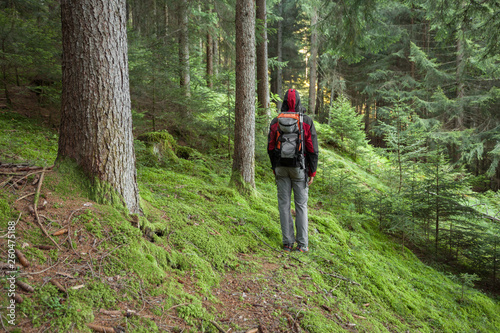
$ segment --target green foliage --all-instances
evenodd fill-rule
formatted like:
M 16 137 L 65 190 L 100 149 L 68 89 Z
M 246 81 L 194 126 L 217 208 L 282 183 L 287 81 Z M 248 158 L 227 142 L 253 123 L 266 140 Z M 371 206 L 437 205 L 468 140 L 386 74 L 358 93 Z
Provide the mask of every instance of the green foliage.
M 8 106 L 12 106 L 11 104 L 8 85 L 13 83 L 29 85 L 31 89 L 39 91 L 39 103 L 41 107 L 47 104 L 58 105 L 61 88 L 61 69 L 60 65 L 61 37 L 60 20 L 57 19 L 57 2 L 51 0 L 40 3 L 33 3 L 27 6 L 4 5 L 0 13 L 0 37 L 4 46 L 0 51 L 0 63 L 3 69 L 4 84 L 3 88 Z M 44 82 L 44 88 L 40 89 L 41 83 L 36 82 Z
M 333 131 L 328 133 L 328 139 L 327 143 L 331 144 L 355 156 L 358 150 L 358 148 L 366 146 L 366 140 L 365 133 L 363 129 L 363 121 L 361 116 L 356 113 L 355 109 L 344 95 L 335 100 L 332 104 L 330 108 L 328 123 Z
M 6 112 L 0 112 L 0 157 L 3 163 L 28 163 L 47 167 L 53 164 L 57 153 L 57 133 L 48 129 L 41 127 L 38 121 L 31 121 L 16 113 Z

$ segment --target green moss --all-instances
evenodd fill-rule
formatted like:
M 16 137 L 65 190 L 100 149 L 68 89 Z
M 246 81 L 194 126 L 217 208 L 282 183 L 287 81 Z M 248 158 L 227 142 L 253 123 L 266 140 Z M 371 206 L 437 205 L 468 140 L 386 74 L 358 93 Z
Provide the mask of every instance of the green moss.
M 49 283 L 40 287 L 36 287 L 34 293 L 31 298 L 26 298 L 19 306 L 20 313 L 22 313 L 32 320 L 34 327 L 38 327 L 43 324 L 50 323 L 51 330 L 58 331 L 71 331 L 83 329 L 85 323 L 93 321 L 94 319 L 92 308 L 88 298 L 81 299 L 75 292 L 70 290 L 68 296 L 62 295 L 56 287 Z
M 4 163 L 27 163 L 46 167 L 52 165 L 57 155 L 57 145 L 58 137 L 56 132 L 48 129 L 40 125 L 38 121 L 24 117 L 20 114 L 2 111 L 0 115 L 0 160 Z
M 138 316 L 132 316 L 127 322 L 127 332 L 136 333 L 149 333 L 160 332 L 160 330 L 154 321 L 151 320 L 146 318 L 142 318 Z
M 146 144 L 147 151 L 146 149 L 145 153 L 151 157 L 156 157 L 157 162 L 158 162 L 164 159 L 168 160 L 172 160 L 176 161 L 178 158 L 176 154 L 177 144 L 174 138 L 166 131 L 162 131 L 160 132 L 151 132 L 145 133 L 139 136 L 138 139 Z
M 41 250 L 37 248 L 32 247 L 28 247 L 22 250 L 29 262 L 33 262 L 36 258 L 39 264 L 43 264 L 47 261 L 47 257 L 46 257 L 44 252 Z
M 208 321 L 213 320 L 213 315 L 208 314 L 200 300 L 194 299 L 192 303 L 177 308 L 177 312 L 180 318 L 183 318 L 187 324 L 194 326 L 195 324 L 195 320 L 200 319 L 204 319 Z
M 10 202 L 12 202 L 12 198 L 7 193 L 1 192 L 0 193 L 0 226 L 2 229 L 6 229 L 8 221 L 10 220 L 14 220 L 15 221 L 14 217 L 14 213 L 10 206 Z

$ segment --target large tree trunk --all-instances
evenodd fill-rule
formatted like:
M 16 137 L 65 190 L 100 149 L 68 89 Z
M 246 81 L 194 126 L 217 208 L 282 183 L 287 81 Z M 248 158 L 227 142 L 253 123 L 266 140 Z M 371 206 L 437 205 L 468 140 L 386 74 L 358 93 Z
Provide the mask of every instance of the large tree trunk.
M 180 76 L 180 86 L 184 89 L 184 93 L 186 97 L 190 97 L 190 70 L 189 59 L 190 55 L 189 52 L 188 17 L 188 5 L 187 0 L 179 0 L 179 54 Z
M 232 180 L 240 189 L 255 188 L 254 172 L 255 162 L 254 150 L 255 146 L 255 9 L 253 0 L 237 0 L 236 7 L 236 86 L 235 109 L 235 131 Z
M 257 19 L 262 23 L 260 41 L 257 45 L 257 93 L 261 116 L 270 116 L 270 100 L 269 89 L 268 66 L 268 48 L 267 27 L 267 23 L 266 0 L 257 0 Z
M 317 71 L 317 57 L 319 45 L 318 44 L 318 33 L 316 27 L 318 20 L 318 11 L 315 7 L 311 20 L 311 53 L 309 63 L 310 69 L 309 92 L 309 99 L 308 108 L 310 113 L 314 114 L 315 109 L 316 93 Z
M 104 190 L 110 185 L 121 197 L 131 213 L 140 213 L 138 189 L 136 178 L 135 157 L 133 142 L 131 105 L 129 91 L 125 0 L 83 0 L 79 1 L 61 0 L 63 49 L 62 66 L 62 109 L 58 156 L 57 161 L 69 158 L 75 161 L 94 182 L 95 189 L 106 183 Z M 102 193 L 107 196 L 113 193 Z

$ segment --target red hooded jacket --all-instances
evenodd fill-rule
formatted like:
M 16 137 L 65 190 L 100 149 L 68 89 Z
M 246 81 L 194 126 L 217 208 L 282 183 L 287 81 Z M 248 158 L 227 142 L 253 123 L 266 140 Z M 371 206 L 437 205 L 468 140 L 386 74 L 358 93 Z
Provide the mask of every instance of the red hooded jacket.
M 319 150 L 318 147 L 317 136 L 313 121 L 309 116 L 303 114 L 304 144 L 305 147 L 304 152 L 306 164 L 306 169 L 309 177 L 315 177 L 317 168 Z M 279 161 L 279 156 L 276 150 L 276 143 L 278 127 L 278 118 L 276 117 L 271 122 L 268 137 L 268 151 L 273 171 L 278 166 L 280 166 Z M 299 93 L 294 89 L 289 89 L 285 94 L 281 110 L 281 112 L 299 112 L 303 113 L 304 110 L 301 105 Z

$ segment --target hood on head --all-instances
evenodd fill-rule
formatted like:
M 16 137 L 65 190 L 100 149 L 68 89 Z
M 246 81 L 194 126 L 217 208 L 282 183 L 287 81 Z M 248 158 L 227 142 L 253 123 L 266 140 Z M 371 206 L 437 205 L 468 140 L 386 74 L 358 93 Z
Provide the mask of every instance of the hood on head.
M 281 111 L 284 112 L 300 112 L 301 110 L 300 101 L 300 97 L 298 91 L 295 89 L 290 89 L 285 93 Z

